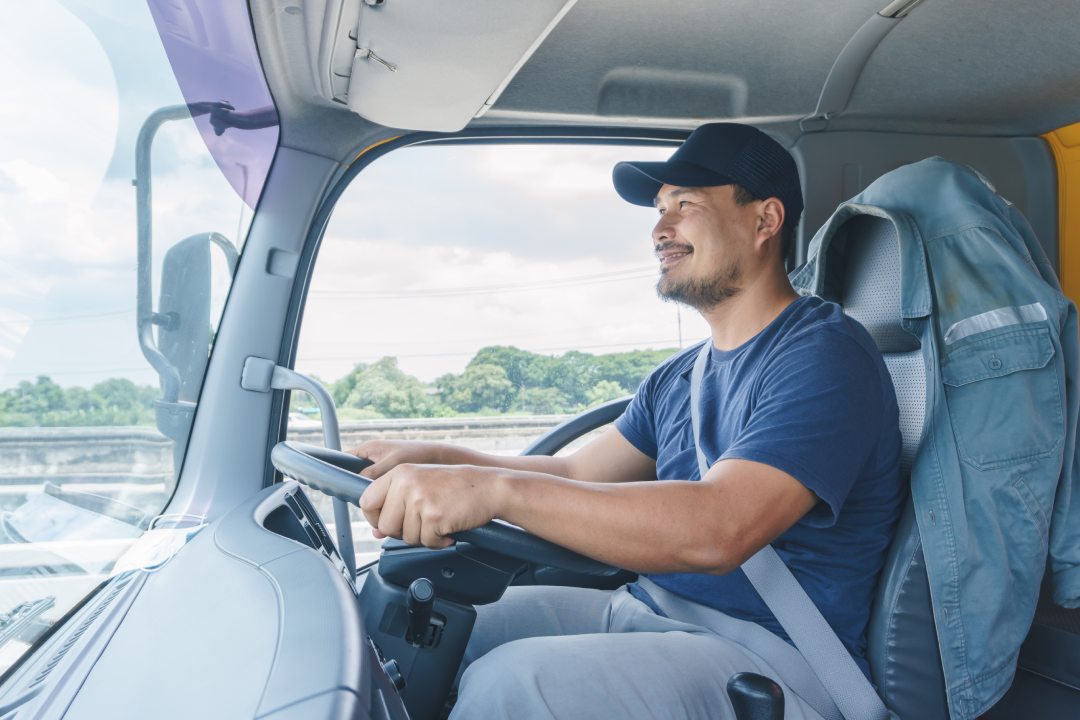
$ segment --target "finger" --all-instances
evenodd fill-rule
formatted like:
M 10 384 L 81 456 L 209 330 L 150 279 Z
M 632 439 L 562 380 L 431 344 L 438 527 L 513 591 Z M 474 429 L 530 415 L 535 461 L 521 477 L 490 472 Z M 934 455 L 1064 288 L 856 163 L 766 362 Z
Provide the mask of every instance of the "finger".
M 365 518 L 373 528 L 378 526 L 379 518 L 391 480 L 388 476 L 377 480 L 367 487 L 359 498 L 358 504 Z
M 392 469 L 398 462 L 399 453 L 395 453 L 386 444 L 376 441 L 366 441 L 350 452 L 358 457 L 372 462 L 373 463 L 358 473 L 370 479 L 376 479 Z
M 361 512 L 367 522 L 373 529 L 377 527 L 378 523 L 379 513 L 379 509 L 365 509 L 363 505 L 361 505 Z M 363 494 L 360 499 L 361 503 L 363 502 Z
M 422 516 L 423 523 L 420 528 L 420 539 L 424 547 L 439 548 L 454 544 L 454 539 L 450 537 L 447 531 L 447 523 L 443 512 L 444 508 L 433 508 Z
M 387 460 L 383 460 L 374 463 L 361 471 L 360 474 L 370 479 L 374 480 L 384 475 L 387 471 L 393 467 L 393 463 Z
M 453 538 L 448 535 L 443 534 L 440 527 L 441 523 L 437 517 L 422 517 L 421 534 L 421 543 L 426 547 L 436 549 L 447 547 L 455 542 Z
M 402 490 L 403 483 L 394 482 L 395 473 L 389 473 L 376 482 L 384 482 L 387 487 L 382 506 L 379 512 L 377 527 L 383 534 L 394 537 L 401 537 L 402 525 L 406 508 L 404 496 Z
M 364 442 L 359 445 L 349 449 L 345 452 L 347 452 L 361 458 L 372 459 L 371 456 L 376 454 L 375 449 L 370 442 Z
M 402 530 L 402 539 L 406 542 L 412 545 L 418 545 L 422 544 L 421 531 L 422 526 L 420 513 L 414 508 L 407 507 L 404 512 Z

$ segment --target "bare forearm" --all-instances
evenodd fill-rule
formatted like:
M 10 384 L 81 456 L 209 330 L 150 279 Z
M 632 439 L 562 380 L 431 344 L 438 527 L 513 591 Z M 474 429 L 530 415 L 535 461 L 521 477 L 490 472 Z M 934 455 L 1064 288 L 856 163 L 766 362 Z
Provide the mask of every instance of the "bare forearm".
M 655 463 L 632 446 L 612 427 L 605 433 L 571 455 L 565 457 L 496 455 L 458 446 L 442 443 L 388 440 L 368 440 L 352 450 L 355 455 L 372 460 L 374 464 L 366 470 L 369 477 L 376 478 L 402 464 L 487 467 L 538 473 L 591 482 L 622 482 L 632 480 L 649 480 L 655 478 Z
M 818 498 L 796 479 L 772 467 L 751 461 L 725 460 L 717 463 L 702 481 L 585 482 L 533 471 L 467 464 L 397 464 L 376 479 L 359 500 L 364 515 L 381 536 L 391 536 L 432 547 L 446 547 L 453 534 L 501 518 L 549 540 L 609 564 L 641 572 L 684 572 L 727 573 L 790 527 L 816 504 Z M 442 459 L 431 453 L 433 460 L 465 460 L 476 456 L 456 450 L 452 457 Z M 642 466 L 636 472 L 616 474 L 641 477 Z
M 567 458 L 546 456 L 495 455 L 464 447 L 440 443 L 438 463 L 453 465 L 468 465 L 540 473 L 566 478 L 571 477 Z
M 722 505 L 719 489 L 705 483 L 684 481 L 611 483 L 588 483 L 535 473 L 511 471 L 500 473 L 495 478 L 502 496 L 500 517 L 535 534 L 609 564 L 640 572 L 729 572 L 742 561 L 737 544 L 730 541 L 722 531 L 724 521 L 716 509 Z

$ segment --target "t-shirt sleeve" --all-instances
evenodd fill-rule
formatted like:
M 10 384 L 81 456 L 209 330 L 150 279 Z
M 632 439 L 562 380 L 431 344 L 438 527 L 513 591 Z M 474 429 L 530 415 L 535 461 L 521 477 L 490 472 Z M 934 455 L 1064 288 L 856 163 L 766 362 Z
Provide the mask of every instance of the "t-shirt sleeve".
M 791 475 L 814 493 L 821 501 L 806 518 L 813 526 L 826 527 L 833 525 L 847 496 L 877 446 L 887 410 L 880 365 L 854 338 L 839 333 L 826 332 L 806 336 L 771 360 L 761 374 L 761 383 L 748 423 L 720 459 L 738 458 L 767 464 Z
M 615 420 L 614 425 L 623 437 L 642 453 L 655 460 L 658 452 L 656 440 L 655 423 L 655 415 L 653 409 L 653 395 L 655 388 L 654 373 L 641 383 L 624 412 Z

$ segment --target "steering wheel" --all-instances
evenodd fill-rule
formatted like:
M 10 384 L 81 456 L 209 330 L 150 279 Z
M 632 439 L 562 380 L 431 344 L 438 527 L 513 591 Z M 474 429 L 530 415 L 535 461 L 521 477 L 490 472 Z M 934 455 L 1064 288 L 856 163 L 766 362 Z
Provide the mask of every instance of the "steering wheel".
M 373 481 L 358 474 L 372 462 L 348 453 L 292 441 L 281 441 L 271 451 L 271 461 L 276 469 L 301 483 L 351 504 L 358 505 L 360 496 Z M 477 528 L 452 534 L 455 540 L 471 544 L 488 551 L 533 564 L 551 566 L 586 575 L 606 577 L 618 574 L 620 569 L 597 561 L 533 535 L 520 528 L 495 520 Z

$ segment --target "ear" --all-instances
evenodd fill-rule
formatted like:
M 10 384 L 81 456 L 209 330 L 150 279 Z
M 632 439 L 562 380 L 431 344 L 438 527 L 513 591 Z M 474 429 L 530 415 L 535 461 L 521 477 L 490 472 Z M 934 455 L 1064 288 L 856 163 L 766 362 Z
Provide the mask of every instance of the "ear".
M 755 243 L 758 249 L 764 249 L 765 244 L 769 242 L 772 238 L 778 236 L 782 228 L 785 217 L 784 205 L 776 197 L 771 197 L 762 201 L 758 207 L 758 213 Z

